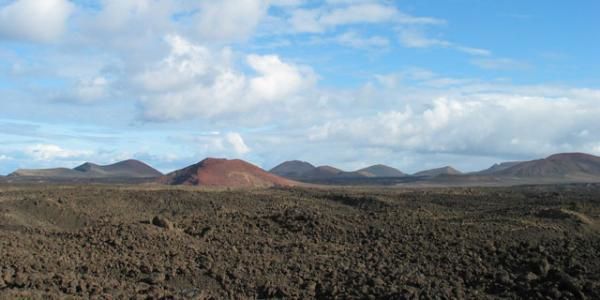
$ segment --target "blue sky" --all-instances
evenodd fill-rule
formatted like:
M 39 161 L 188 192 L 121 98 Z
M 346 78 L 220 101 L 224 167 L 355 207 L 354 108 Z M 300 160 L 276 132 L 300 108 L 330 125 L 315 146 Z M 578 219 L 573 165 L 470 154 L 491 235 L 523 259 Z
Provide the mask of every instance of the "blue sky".
M 209 156 L 242 158 L 268 169 L 289 158 L 306 160 L 316 164 L 329 164 L 350 170 L 382 162 L 408 172 L 447 165 L 471 172 L 501 161 L 533 159 L 559 152 L 579 151 L 600 154 L 600 77 L 598 1 L 566 1 L 398 0 L 235 0 L 213 1 L 158 0 L 0 0 L 0 174 L 7 174 L 19 168 L 73 167 L 86 161 L 110 163 L 129 158 L 141 159 L 165 172 L 180 168 Z

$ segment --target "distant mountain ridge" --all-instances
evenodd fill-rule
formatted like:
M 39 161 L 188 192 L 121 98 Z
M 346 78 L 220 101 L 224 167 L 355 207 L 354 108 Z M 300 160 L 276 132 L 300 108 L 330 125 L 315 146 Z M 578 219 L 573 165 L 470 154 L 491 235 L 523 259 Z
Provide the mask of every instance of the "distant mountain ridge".
M 294 160 L 284 162 L 271 169 L 269 172 L 276 175 L 287 178 L 297 180 L 304 180 L 308 181 L 332 179 L 337 178 L 371 178 L 394 177 L 403 177 L 408 175 L 394 168 L 379 164 L 368 167 L 355 171 L 349 172 L 330 166 L 320 166 L 316 167 L 308 162 Z
M 349 172 L 330 166 L 315 166 L 307 162 L 295 160 L 282 163 L 268 172 L 245 161 L 207 158 L 199 163 L 163 176 L 160 172 L 140 161 L 128 160 L 104 166 L 88 162 L 74 168 L 30 169 L 20 169 L 6 176 L 0 176 L 1 182 L 81 182 L 92 181 L 122 183 L 148 182 L 160 177 L 159 183 L 174 184 L 218 186 L 231 187 L 251 187 L 292 186 L 302 182 L 317 184 L 350 185 L 399 185 L 404 184 L 463 185 L 503 185 L 553 183 L 600 182 L 600 157 L 583 153 L 559 153 L 542 159 L 497 163 L 484 170 L 464 174 L 450 166 L 418 172 L 412 175 L 408 175 L 394 168 L 379 164 Z
M 583 153 L 562 153 L 552 155 L 546 158 L 528 161 L 515 161 L 496 164 L 487 169 L 475 172 L 464 173 L 450 166 L 422 171 L 409 175 L 403 173 L 399 170 L 382 165 L 377 165 L 351 172 L 346 172 L 330 166 L 315 167 L 309 163 L 303 161 L 302 170 L 297 169 L 298 164 L 292 162 L 285 162 L 270 171 L 276 174 L 282 169 L 286 169 L 287 173 L 277 174 L 283 177 L 292 178 L 287 176 L 293 173 L 293 179 L 302 181 L 331 184 L 375 184 L 382 183 L 389 184 L 400 183 L 431 182 L 437 184 L 447 182 L 451 184 L 458 184 L 463 183 L 471 185 L 479 183 L 490 184 L 507 183 L 511 184 L 543 182 L 579 182 L 600 181 L 600 157 Z M 385 178 L 390 180 L 381 180 Z
M 40 169 L 20 169 L 10 174 L 9 177 L 30 177 L 56 179 L 83 179 L 106 178 L 153 178 L 163 176 L 161 172 L 140 161 L 130 159 L 112 164 L 103 166 L 88 162 L 72 169 L 64 168 Z
M 73 169 L 74 170 L 95 175 L 101 177 L 101 176 L 118 177 L 145 177 L 149 178 L 162 176 L 163 174 L 150 166 L 140 161 L 130 159 L 113 164 L 104 166 L 102 166 L 92 163 L 85 163 Z

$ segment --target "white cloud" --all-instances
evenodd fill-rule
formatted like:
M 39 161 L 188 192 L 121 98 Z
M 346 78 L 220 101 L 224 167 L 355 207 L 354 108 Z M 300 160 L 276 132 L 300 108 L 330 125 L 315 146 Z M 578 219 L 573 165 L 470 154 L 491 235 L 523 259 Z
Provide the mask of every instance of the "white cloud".
M 170 47 L 170 54 L 159 64 L 153 68 L 144 72 L 135 78 L 137 82 L 141 84 L 145 90 L 149 91 L 166 92 L 188 87 L 195 84 L 198 79 L 206 77 L 207 80 L 219 73 L 229 69 L 230 51 L 226 48 L 217 54 L 211 52 L 208 48 L 194 44 L 178 35 L 169 35 L 165 37 L 165 41 Z
M 371 3 L 353 5 L 341 8 L 336 8 L 320 17 L 320 21 L 323 25 L 330 26 L 344 25 L 358 23 L 377 23 L 388 22 L 394 18 L 397 14 L 397 11 L 394 7 Z
M 314 77 L 311 70 L 303 70 L 297 66 L 282 62 L 278 56 L 272 55 L 261 56 L 259 55 L 248 55 L 247 62 L 250 67 L 260 74 L 250 80 L 250 93 L 258 99 L 262 99 L 270 101 L 277 100 L 285 100 L 285 98 L 292 95 L 305 87 L 313 83 Z
M 385 23 L 405 25 L 436 25 L 446 23 L 442 20 L 425 17 L 417 17 L 409 15 L 400 11 L 395 6 L 366 1 L 345 1 L 332 3 L 336 5 L 330 6 L 324 6 L 312 9 L 293 9 L 289 22 L 292 28 L 297 32 L 320 33 L 335 27 L 356 24 L 385 24 Z
M 490 50 L 478 48 L 462 46 L 457 46 L 455 47 L 458 51 L 475 56 L 491 56 L 492 54 L 492 52 Z
M 325 30 L 324 26 L 319 22 L 320 11 L 316 9 L 309 10 L 305 9 L 296 9 L 293 13 L 289 21 L 292 28 L 296 31 L 300 32 L 315 33 L 319 33 Z
M 404 46 L 410 48 L 428 48 L 435 47 L 448 48 L 474 56 L 486 57 L 492 55 L 492 51 L 485 49 L 465 46 L 445 40 L 428 36 L 422 28 L 399 28 L 398 31 L 400 43 Z
M 171 36 L 166 39 L 170 46 L 170 53 L 163 61 L 135 77 L 141 92 L 141 102 L 145 118 L 152 120 L 173 120 L 194 117 L 213 117 L 219 115 L 256 110 L 268 103 L 287 100 L 303 88 L 310 88 L 317 78 L 310 69 L 285 62 L 275 55 L 247 55 L 246 64 L 258 74 L 254 76 L 247 75 L 235 68 L 231 51 L 226 48 L 219 51 L 213 51 L 207 48 L 190 42 L 179 36 Z
M 33 159 L 43 161 L 48 161 L 64 159 L 71 159 L 91 155 L 92 153 L 91 151 L 79 150 L 70 150 L 62 148 L 59 146 L 51 144 L 38 144 L 27 147 L 24 152 Z
M 156 18 L 148 18 L 152 12 L 153 5 L 159 4 L 158 1 L 142 0 L 103 0 L 102 2 L 103 6 L 101 12 L 96 18 L 96 25 L 102 28 L 102 29 L 114 32 L 123 30 L 137 20 L 146 19 L 151 22 L 155 22 Z
M 187 148 L 194 149 L 192 156 L 197 157 L 240 157 L 250 153 L 253 151 L 247 144 L 244 137 L 240 133 L 233 131 L 227 132 L 206 132 L 194 135 L 195 136 L 185 135 L 178 136 L 175 140 L 179 143 L 183 143 L 191 145 Z
M 269 0 L 269 3 L 274 6 L 288 6 L 290 7 L 299 6 L 305 2 L 305 0 Z
M 242 155 L 247 154 L 251 150 L 245 143 L 242 137 L 239 133 L 233 132 L 229 132 L 231 133 L 226 134 L 225 139 L 227 142 L 233 149 L 238 155 Z
M 93 78 L 81 80 L 75 89 L 75 93 L 73 96 L 77 102 L 89 103 L 97 101 L 104 98 L 108 95 L 109 82 L 106 78 L 102 76 L 98 76 Z
M 201 36 L 205 38 L 221 40 L 242 39 L 246 38 L 253 33 L 261 20 L 266 14 L 268 7 L 267 1 L 263 0 L 222 0 L 218 1 L 202 1 L 200 11 L 196 19 L 199 32 Z
M 471 61 L 472 64 L 481 68 L 489 70 L 525 70 L 530 68 L 531 66 L 527 63 L 512 59 L 506 58 L 487 58 L 483 59 L 476 59 Z
M 590 90 L 582 94 L 575 89 L 563 89 L 550 87 L 516 86 L 473 82 L 457 80 L 455 85 L 434 90 L 427 88 L 404 87 L 400 81 L 385 75 L 382 79 L 385 84 L 374 88 L 372 92 L 363 97 L 378 99 L 381 108 L 374 114 L 365 114 L 369 106 L 361 106 L 358 93 L 353 94 L 356 99 L 346 105 L 356 106 L 364 113 L 347 116 L 340 115 L 313 127 L 306 133 L 310 141 L 328 149 L 350 146 L 366 155 L 369 149 L 386 149 L 393 153 L 405 152 L 416 153 L 446 153 L 454 155 L 517 157 L 540 157 L 552 153 L 570 151 L 593 151 L 597 145 L 589 142 L 600 140 L 600 134 L 595 133 L 600 127 L 594 120 L 600 111 L 596 104 L 600 97 Z M 431 75 L 421 80 L 425 83 L 436 78 Z M 393 99 L 387 106 L 384 99 Z
M 2 154 L 0 154 L 0 161 L 3 160 L 11 160 L 12 158 L 6 155 Z
M 83 104 L 91 104 L 100 102 L 110 100 L 110 96 L 115 94 L 113 85 L 112 87 L 110 81 L 105 76 L 97 75 L 96 76 L 84 77 L 71 84 L 70 88 L 62 88 L 54 93 L 51 99 L 57 102 L 61 102 Z M 66 77 L 71 80 L 75 80 L 74 75 L 71 75 L 74 77 Z
M 337 36 L 335 39 L 337 42 L 343 45 L 352 47 L 357 48 L 387 48 L 389 45 L 389 40 L 386 38 L 380 36 L 362 37 L 354 32 L 346 32 Z
M 414 48 L 443 48 L 479 57 L 471 63 L 487 69 L 509 69 L 522 67 L 522 63 L 493 56 L 490 50 L 465 46 L 440 34 L 444 20 L 408 15 L 398 9 L 395 1 L 359 0 L 328 0 L 318 5 L 297 0 L 187 1 L 157 0 L 100 0 L 101 10 L 89 9 L 67 0 L 0 0 L 10 4 L 0 8 L 0 37 L 55 42 L 61 35 L 68 21 L 73 30 L 59 47 L 41 48 L 33 62 L 4 48 L 0 52 L 24 85 L 35 85 L 37 78 L 55 78 L 69 82 L 65 96 L 74 101 L 91 103 L 106 99 L 122 100 L 81 107 L 63 105 L 41 106 L 42 92 L 26 90 L 7 94 L 5 98 L 32 99 L 17 103 L 3 103 L 3 116 L 30 114 L 29 118 L 50 118 L 72 122 L 116 122 L 115 131 L 121 131 L 134 112 L 139 112 L 146 121 L 180 121 L 166 126 L 132 122 L 136 126 L 173 133 L 184 128 L 198 128 L 203 131 L 217 131 L 188 148 L 179 144 L 156 147 L 158 152 L 185 153 L 182 157 L 195 156 L 199 144 L 206 145 L 205 153 L 236 155 L 295 158 L 312 153 L 324 162 L 326 155 L 331 162 L 348 161 L 362 157 L 396 159 L 412 154 L 438 152 L 460 155 L 474 153 L 490 156 L 501 155 L 528 155 L 566 150 L 598 151 L 600 125 L 597 120 L 600 91 L 556 86 L 517 86 L 495 82 L 439 76 L 425 70 L 409 70 L 390 75 L 382 75 L 362 86 L 341 88 L 316 86 L 318 76 L 309 68 L 276 54 L 253 54 L 231 49 L 258 49 L 268 43 L 297 46 L 312 38 L 362 49 L 395 47 L 397 43 Z M 88 151 L 69 150 L 52 144 L 82 136 L 78 129 L 66 134 L 56 134 L 56 129 L 45 128 L 53 133 L 39 134 L 34 137 L 47 143 L 28 147 L 27 158 L 67 160 L 89 155 Z M 327 57 L 300 54 L 294 58 L 318 64 L 325 74 L 348 72 L 344 77 L 363 76 L 373 70 L 328 64 Z M 49 3 L 59 3 L 33 18 L 22 12 L 37 9 Z M 265 130 L 256 135 L 245 129 L 248 123 Z M 308 32 L 324 34 L 293 37 L 288 35 Z M 136 141 L 156 139 L 154 131 Z M 275 14 L 269 15 L 269 7 L 279 6 Z M 12 157 L 21 158 L 16 153 L 3 151 Z M 393 44 L 385 37 L 395 34 Z M 267 29 L 272 24 L 286 28 Z M 71 18 L 72 6 L 79 7 Z M 328 81 L 336 85 L 338 77 Z M 105 115 L 118 114 L 108 120 Z
M 18 0 L 0 8 L 0 36 L 5 38 L 38 42 L 52 42 L 59 38 L 63 33 L 66 27 L 66 23 L 74 8 L 72 4 L 66 0 Z
M 447 47 L 451 46 L 451 43 L 447 41 L 428 37 L 421 30 L 413 29 L 401 29 L 399 34 L 400 36 L 400 42 L 405 46 L 411 48 L 417 48 L 440 47 Z

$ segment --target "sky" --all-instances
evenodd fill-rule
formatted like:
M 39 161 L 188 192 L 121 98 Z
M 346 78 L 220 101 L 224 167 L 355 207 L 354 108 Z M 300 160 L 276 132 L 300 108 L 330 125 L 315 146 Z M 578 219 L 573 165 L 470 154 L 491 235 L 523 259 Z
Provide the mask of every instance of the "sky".
M 530 0 L 319 0 L 0 0 L 0 174 L 7 174 L 19 168 L 74 167 L 86 161 L 107 164 L 130 158 L 140 159 L 166 173 L 210 157 L 241 158 L 268 169 L 284 161 L 295 159 L 352 170 L 380 163 L 408 172 L 450 165 L 464 171 L 482 170 L 497 162 L 534 159 L 562 152 L 583 152 L 600 155 L 600 41 L 598 37 L 600 2 L 593 0 L 564 1 Z

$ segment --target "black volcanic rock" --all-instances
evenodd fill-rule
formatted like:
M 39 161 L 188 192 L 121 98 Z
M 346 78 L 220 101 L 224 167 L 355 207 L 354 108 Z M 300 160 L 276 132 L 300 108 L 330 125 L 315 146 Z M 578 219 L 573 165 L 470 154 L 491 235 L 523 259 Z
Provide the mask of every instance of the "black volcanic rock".
M 311 164 L 307 162 L 296 160 L 291 161 L 286 161 L 271 169 L 269 172 L 276 175 L 287 178 L 302 178 L 304 174 L 312 171 L 317 168 Z
M 442 175 L 460 175 L 463 173 L 459 171 L 450 166 L 446 166 L 446 167 L 439 168 L 422 171 L 413 174 L 413 176 L 420 177 L 436 177 Z
M 362 174 L 367 177 L 403 177 L 407 176 L 407 175 L 399 170 L 385 165 L 378 164 L 365 168 L 361 169 L 355 172 Z

